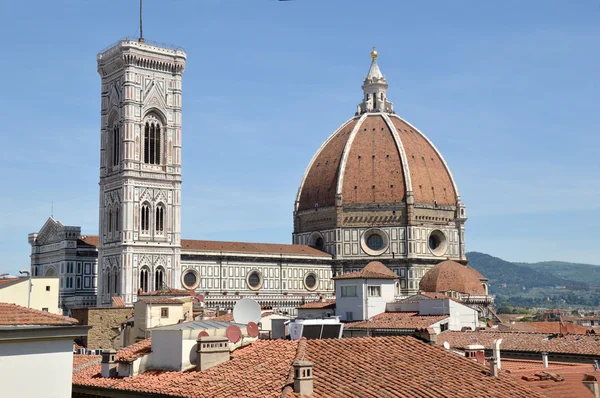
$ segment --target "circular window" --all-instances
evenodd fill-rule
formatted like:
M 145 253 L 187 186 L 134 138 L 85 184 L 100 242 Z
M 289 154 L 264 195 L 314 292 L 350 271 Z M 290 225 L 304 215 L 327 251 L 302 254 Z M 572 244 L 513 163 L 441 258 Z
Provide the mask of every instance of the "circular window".
M 375 256 L 383 254 L 387 250 L 389 243 L 389 239 L 387 233 L 380 229 L 374 228 L 368 230 L 364 232 L 361 238 L 361 246 L 364 252 L 370 255 Z
M 428 240 L 429 250 L 436 256 L 440 256 L 445 254 L 447 249 L 447 240 L 445 234 L 439 230 L 435 230 L 430 233 Z
M 196 271 L 191 269 L 186 271 L 185 271 L 182 276 L 182 283 L 184 287 L 184 288 L 189 289 L 189 290 L 194 289 L 198 286 L 200 279 Z
M 262 275 L 257 271 L 252 271 L 248 274 L 247 279 L 247 284 L 249 288 L 253 290 L 257 290 L 261 288 L 263 281 Z
M 368 247 L 372 250 L 378 251 L 379 249 L 380 251 L 383 246 L 383 240 L 381 236 L 376 234 L 374 234 L 368 237 L 366 242 Z
M 318 286 L 317 281 L 317 276 L 316 274 L 311 272 L 306 275 L 304 279 L 304 284 L 306 289 L 312 291 L 316 290 L 317 286 Z

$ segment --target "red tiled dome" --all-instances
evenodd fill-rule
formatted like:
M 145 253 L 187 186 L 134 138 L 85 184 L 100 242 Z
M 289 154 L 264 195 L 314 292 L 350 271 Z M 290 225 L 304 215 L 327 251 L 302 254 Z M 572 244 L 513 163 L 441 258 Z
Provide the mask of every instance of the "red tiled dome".
M 481 274 L 469 267 L 451 260 L 446 260 L 436 265 L 424 275 L 420 282 L 419 289 L 425 292 L 441 292 L 456 291 L 464 294 L 479 295 L 486 295 L 486 291 L 480 280 Z
M 415 203 L 436 203 L 442 205 L 457 205 L 458 194 L 453 178 L 440 153 L 423 134 L 395 114 L 368 113 L 349 120 L 325 142 L 316 154 L 305 172 L 297 197 L 297 210 L 304 210 L 334 205 L 337 197 L 341 199 L 341 204 L 378 203 L 400 202 L 405 200 L 407 191 L 413 191 Z

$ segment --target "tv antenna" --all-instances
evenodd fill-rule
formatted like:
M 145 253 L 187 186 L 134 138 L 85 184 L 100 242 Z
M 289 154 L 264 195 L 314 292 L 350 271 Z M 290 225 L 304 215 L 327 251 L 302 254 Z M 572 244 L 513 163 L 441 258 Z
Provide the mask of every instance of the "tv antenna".
M 140 17 L 140 35 L 138 40 L 140 43 L 144 43 L 145 41 L 143 37 L 143 0 L 140 0 L 140 5 L 139 7 L 140 13 L 139 19 Z

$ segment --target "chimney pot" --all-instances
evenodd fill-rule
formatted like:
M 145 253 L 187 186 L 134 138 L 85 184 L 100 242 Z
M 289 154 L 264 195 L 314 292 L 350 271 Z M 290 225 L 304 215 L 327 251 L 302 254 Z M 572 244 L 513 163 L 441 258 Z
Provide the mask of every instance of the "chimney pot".
M 596 376 L 588 374 L 585 374 L 584 377 L 583 382 L 584 386 L 590 390 L 594 395 L 595 398 L 600 398 L 600 390 L 598 384 L 598 382 Z
M 543 368 L 548 368 L 548 353 L 546 352 L 541 352 L 542 356 Z
M 117 372 L 116 357 L 116 352 L 113 348 L 108 350 L 103 350 L 102 352 L 101 371 L 101 375 L 103 378 L 107 378 L 116 376 Z
M 229 342 L 226 336 L 201 336 L 197 341 L 197 360 L 196 367 L 197 371 L 203 371 L 225 362 L 227 362 L 230 358 Z
M 313 363 L 308 361 L 301 360 L 293 362 L 294 372 L 294 392 L 303 396 L 313 394 Z

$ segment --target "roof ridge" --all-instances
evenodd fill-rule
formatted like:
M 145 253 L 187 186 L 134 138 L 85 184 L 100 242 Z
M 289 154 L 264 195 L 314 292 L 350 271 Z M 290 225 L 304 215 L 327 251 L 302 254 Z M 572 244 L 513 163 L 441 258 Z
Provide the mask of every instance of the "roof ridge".
M 302 360 L 305 356 L 307 352 L 307 340 L 303 337 L 298 343 L 296 354 L 294 358 L 290 367 L 289 373 L 282 390 L 281 398 L 286 398 L 290 394 L 294 392 L 292 386 L 294 382 L 294 370 L 293 363 L 297 361 Z

